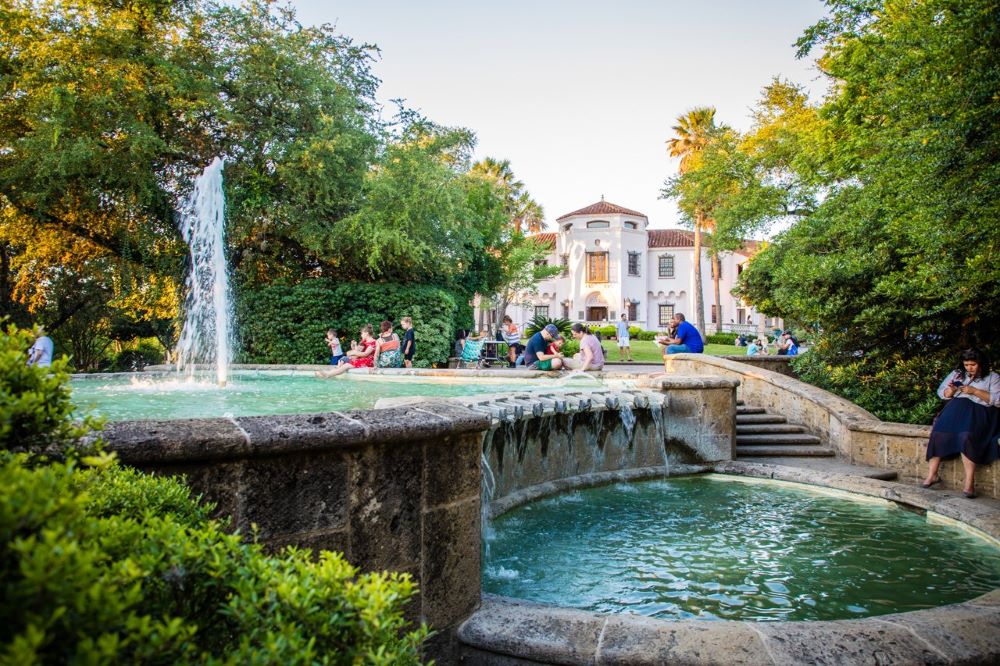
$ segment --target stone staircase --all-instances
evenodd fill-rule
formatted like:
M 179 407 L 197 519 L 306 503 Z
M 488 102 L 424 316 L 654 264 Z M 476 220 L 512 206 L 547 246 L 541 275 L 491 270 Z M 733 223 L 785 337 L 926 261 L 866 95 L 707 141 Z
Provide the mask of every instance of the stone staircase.
M 809 434 L 803 426 L 788 423 L 784 416 L 768 413 L 764 408 L 748 406 L 739 401 L 737 405 L 736 424 L 736 454 L 738 458 L 747 457 L 835 457 L 835 451 L 822 445 L 819 437 Z

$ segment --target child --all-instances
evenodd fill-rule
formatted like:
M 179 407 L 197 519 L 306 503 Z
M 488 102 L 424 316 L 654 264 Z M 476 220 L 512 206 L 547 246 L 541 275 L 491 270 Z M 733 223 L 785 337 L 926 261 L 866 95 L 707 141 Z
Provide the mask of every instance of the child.
M 343 350 L 335 329 L 330 328 L 326 334 L 326 343 L 330 348 L 331 351 L 330 364 L 335 366 L 339 364 L 340 360 L 344 355 Z
M 413 328 L 411 317 L 406 316 L 401 319 L 401 325 L 405 332 L 403 338 L 403 354 L 404 364 L 406 368 L 412 368 L 412 362 L 415 351 L 415 334 Z
M 339 376 L 354 368 L 373 368 L 376 340 L 371 324 L 365 324 L 361 329 L 361 344 L 352 341 L 352 348 L 341 359 L 337 366 L 329 370 L 315 373 L 317 377 L 326 378 Z

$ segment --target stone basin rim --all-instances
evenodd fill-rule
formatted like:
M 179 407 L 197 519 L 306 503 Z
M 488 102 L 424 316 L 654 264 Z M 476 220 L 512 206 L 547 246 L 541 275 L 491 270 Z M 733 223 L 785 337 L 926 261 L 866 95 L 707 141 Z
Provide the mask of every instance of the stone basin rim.
M 601 613 L 484 594 L 481 607 L 459 626 L 458 637 L 472 657 L 488 654 L 558 664 L 733 663 L 764 664 L 812 662 L 817 663 L 866 663 L 883 659 L 880 663 L 983 663 L 1000 661 L 1000 633 L 983 629 L 1000 627 L 1000 590 L 994 590 L 969 601 L 909 612 L 846 620 L 753 622 L 748 621 L 665 620 L 636 615 Z M 1000 502 L 992 500 L 969 501 L 960 495 L 859 476 L 760 463 L 729 461 L 687 466 L 674 476 L 711 472 L 724 475 L 799 483 L 882 499 L 956 520 L 994 540 L 1000 540 Z M 663 476 L 664 467 L 629 472 L 580 476 L 527 488 L 490 503 L 497 515 L 529 501 L 574 488 Z

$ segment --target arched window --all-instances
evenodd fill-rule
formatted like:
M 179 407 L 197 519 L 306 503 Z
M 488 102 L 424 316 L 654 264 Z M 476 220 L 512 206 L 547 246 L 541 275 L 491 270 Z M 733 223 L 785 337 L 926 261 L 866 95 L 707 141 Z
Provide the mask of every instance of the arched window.
M 624 228 L 634 230 L 638 228 L 638 227 L 637 223 L 628 221 L 624 222 Z
M 674 256 L 669 254 L 659 255 L 659 278 L 674 278 Z
M 592 221 L 588 221 L 585 226 L 589 229 L 610 228 L 610 222 L 605 220 L 596 220 Z

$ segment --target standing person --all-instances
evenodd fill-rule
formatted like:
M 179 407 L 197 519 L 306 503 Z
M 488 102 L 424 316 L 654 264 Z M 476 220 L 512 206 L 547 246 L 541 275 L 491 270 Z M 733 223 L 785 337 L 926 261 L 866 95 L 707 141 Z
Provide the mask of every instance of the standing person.
M 629 363 L 633 361 L 631 354 L 630 345 L 629 323 L 627 314 L 622 312 L 621 321 L 617 322 L 615 326 L 620 359 L 620 361 L 624 361 L 627 353 Z
M 947 402 L 934 423 L 927 447 L 928 474 L 921 486 L 928 489 L 941 481 L 938 471 L 941 460 L 961 456 L 964 472 L 963 494 L 970 499 L 976 497 L 974 485 L 976 464 L 990 464 L 1000 457 L 997 440 L 1000 432 L 1000 376 L 990 370 L 989 359 L 977 349 L 970 348 L 963 351 L 954 370 L 945 377 L 938 389 L 938 396 Z
M 401 320 L 401 325 L 404 330 L 402 354 L 403 353 L 404 364 L 406 368 L 412 368 L 412 362 L 415 352 L 415 334 L 413 329 L 412 318 L 408 316 L 404 316 Z
M 380 323 L 380 334 L 376 341 L 373 364 L 377 368 L 400 368 L 403 364 L 400 339 L 394 331 L 391 321 L 386 320 Z
M 523 358 L 524 366 L 528 369 L 535 369 L 539 361 L 539 354 L 545 354 L 547 346 L 558 334 L 558 328 L 553 324 L 548 324 L 544 328 L 537 332 L 529 339 L 524 351 Z
M 602 370 L 605 362 L 603 348 L 599 340 L 581 323 L 574 323 L 571 329 L 573 337 L 580 343 L 580 351 L 570 359 L 566 360 L 564 364 L 567 368 L 578 370 Z
M 344 356 L 343 350 L 335 329 L 330 328 L 326 334 L 326 343 L 329 347 L 331 351 L 330 364 L 336 366 Z
M 54 343 L 46 334 L 44 327 L 37 327 L 37 334 L 38 336 L 29 350 L 27 366 L 50 367 L 52 362 L 54 351 Z
M 508 346 L 508 353 L 509 367 L 515 367 L 516 360 L 525 348 L 520 342 L 520 334 L 517 325 L 513 323 L 512 318 L 508 315 L 503 316 L 503 323 L 501 330 L 504 340 Z
M 674 314 L 673 321 L 676 327 L 676 331 L 673 337 L 658 338 L 656 343 L 667 346 L 663 356 L 679 353 L 702 353 L 705 348 L 700 334 L 694 326 L 687 322 L 684 314 L 678 312 Z

